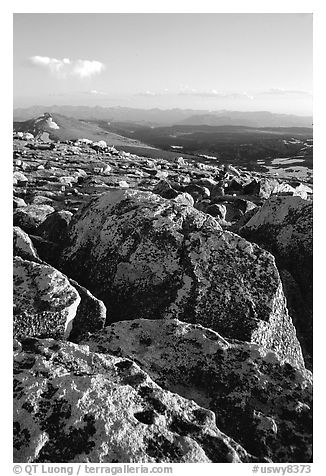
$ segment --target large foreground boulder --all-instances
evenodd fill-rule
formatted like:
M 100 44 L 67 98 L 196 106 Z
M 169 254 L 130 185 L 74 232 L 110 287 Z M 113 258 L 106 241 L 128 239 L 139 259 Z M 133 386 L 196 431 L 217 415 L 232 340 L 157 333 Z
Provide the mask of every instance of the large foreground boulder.
M 13 250 L 14 256 L 19 256 L 24 259 L 37 262 L 41 262 L 41 261 L 29 235 L 23 231 L 20 227 L 14 226 L 13 229 Z
M 142 319 L 115 323 L 89 338 L 85 342 L 93 352 L 105 352 L 133 359 L 149 374 L 154 381 L 164 388 L 178 393 L 213 411 L 219 428 L 238 442 L 250 453 L 254 455 L 261 461 L 265 459 L 274 462 L 310 462 L 312 454 L 312 389 L 311 372 L 304 370 L 299 370 L 284 362 L 276 353 L 255 344 L 226 340 L 216 333 L 199 325 L 188 324 L 175 320 L 166 320 L 162 321 Z
M 75 281 L 69 282 L 68 278 L 59 271 L 43 262 L 38 262 L 26 260 L 19 257 L 14 257 L 14 336 L 19 338 L 28 337 L 48 337 L 78 340 L 84 333 L 96 331 L 103 328 L 106 318 L 105 305 L 84 288 L 78 285 Z
M 132 360 L 90 352 L 87 347 L 69 343 L 57 342 L 51 339 L 26 339 L 16 345 L 14 367 L 14 461 L 18 463 L 130 463 L 167 463 L 252 462 L 256 460 L 216 427 L 214 414 L 192 402 L 160 388 Z
M 273 197 L 267 201 L 263 205 L 239 231 L 243 237 L 260 245 L 274 254 L 278 268 L 286 271 L 283 280 L 289 302 L 293 302 L 294 306 L 291 306 L 295 313 L 295 318 L 299 336 L 303 336 L 303 343 L 311 357 L 312 351 L 312 321 L 313 277 L 313 205 L 311 201 L 305 200 L 297 196 Z M 294 292 L 295 287 L 289 282 L 292 278 L 297 284 L 299 292 Z M 295 306 L 300 300 L 304 302 L 302 306 Z
M 312 288 L 312 232 L 313 205 L 311 201 L 305 200 L 300 197 L 282 196 L 278 197 L 273 197 L 266 201 L 263 205 L 240 230 L 241 235 L 252 241 L 259 244 L 273 253 L 284 268 L 288 269 L 302 287 Z
M 19 257 L 14 257 L 14 335 L 18 337 L 32 336 L 62 338 L 68 337 L 72 327 L 72 322 L 75 316 L 81 299 L 76 289 L 71 286 L 66 276 L 48 265 L 25 260 Z
M 108 310 L 108 322 L 141 318 L 177 318 L 183 321 L 198 323 L 216 330 L 224 336 L 254 342 L 276 350 L 291 362 L 303 366 L 301 351 L 292 322 L 288 315 L 279 275 L 272 255 L 235 234 L 223 231 L 215 219 L 189 206 L 164 199 L 152 193 L 130 190 L 109 192 L 92 201 L 74 216 L 70 225 L 68 245 L 62 256 L 62 263 L 65 273 L 75 279 L 104 302 Z

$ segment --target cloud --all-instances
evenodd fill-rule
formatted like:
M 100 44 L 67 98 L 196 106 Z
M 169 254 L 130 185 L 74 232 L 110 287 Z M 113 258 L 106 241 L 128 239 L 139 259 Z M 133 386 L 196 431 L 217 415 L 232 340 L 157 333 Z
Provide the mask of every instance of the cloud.
M 312 93 L 308 91 L 300 90 L 289 90 L 281 88 L 272 88 L 268 90 L 261 92 L 261 94 L 274 95 L 297 95 L 312 96 Z
M 146 91 L 138 93 L 139 96 L 150 96 L 152 97 L 157 96 L 161 96 L 164 94 L 161 92 L 155 92 L 148 90 L 146 90 Z
M 67 57 L 61 60 L 54 58 L 39 56 L 34 56 L 30 58 L 30 63 L 35 66 L 40 67 L 42 67 L 48 69 L 51 73 L 56 75 L 60 75 L 64 73 L 63 69 L 69 65 L 70 65 L 70 61 Z
M 254 98 L 253 96 L 245 92 L 240 92 L 242 93 L 236 92 L 222 92 L 215 89 L 204 91 L 200 91 L 195 89 L 191 89 L 185 88 L 180 90 L 178 94 L 183 95 L 205 97 L 225 98 L 236 99 L 245 98 L 253 100 Z
M 33 66 L 42 68 L 48 70 L 53 75 L 60 79 L 66 78 L 68 76 L 74 76 L 83 79 L 99 74 L 105 69 L 105 65 L 99 61 L 93 60 L 80 60 L 82 59 L 73 60 L 66 58 L 60 59 L 43 56 L 33 56 L 28 59 L 28 63 Z
M 101 96 L 107 95 L 107 93 L 102 91 L 98 91 L 98 90 L 93 89 L 91 90 L 86 92 L 86 94 L 95 95 L 103 95 Z
M 99 74 L 105 69 L 105 65 L 102 63 L 98 61 L 94 60 L 77 60 L 74 65 L 72 74 L 73 74 L 80 77 L 81 78 L 86 78 L 94 75 Z
M 244 98 L 254 100 L 253 96 L 245 92 L 238 93 L 238 92 L 227 93 L 218 91 L 214 89 L 205 91 L 206 90 L 199 90 L 186 86 L 182 86 L 179 90 L 174 92 L 167 89 L 160 91 L 155 91 L 148 90 L 137 94 L 143 96 L 154 97 L 167 95 L 172 96 L 185 96 L 204 97 L 227 98 L 235 99 Z

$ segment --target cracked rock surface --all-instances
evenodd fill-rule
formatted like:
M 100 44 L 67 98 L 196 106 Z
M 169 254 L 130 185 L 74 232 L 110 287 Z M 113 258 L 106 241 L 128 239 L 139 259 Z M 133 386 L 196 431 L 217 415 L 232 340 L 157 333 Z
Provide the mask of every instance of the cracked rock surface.
M 106 313 L 104 304 L 98 300 L 76 282 L 71 283 L 67 277 L 47 263 L 25 260 L 17 255 L 14 259 L 14 336 L 18 338 L 31 337 L 73 338 L 75 340 L 85 332 L 93 332 L 104 327 Z
M 308 463 L 312 461 L 312 419 L 311 374 L 304 366 L 311 368 L 312 320 L 312 219 L 313 180 L 310 172 L 300 183 L 293 177 L 275 179 L 274 173 L 231 167 L 207 156 L 175 157 L 153 149 L 139 150 L 137 154 L 85 140 L 43 143 L 41 139 L 23 135 L 14 139 L 14 318 L 14 459 L 18 463 L 158 463 L 213 462 Z
M 132 359 L 136 362 L 162 387 L 190 399 L 214 412 L 219 428 L 233 438 L 261 461 L 265 458 L 270 461 L 290 462 L 296 461 L 309 462 L 312 454 L 311 445 L 311 433 L 312 379 L 310 371 L 298 369 L 281 360 L 277 353 L 258 345 L 225 339 L 210 329 L 176 320 L 166 320 L 162 321 L 140 319 L 132 321 L 117 322 L 85 340 L 90 349 L 95 352 L 105 352 Z
M 140 462 L 144 463 L 227 462 L 252 462 L 256 460 L 239 445 L 217 428 L 213 413 L 182 397 L 161 388 L 131 360 L 89 351 L 88 347 L 46 339 L 41 340 L 29 338 L 15 345 L 14 390 L 15 400 L 14 423 L 14 461 L 34 463 L 87 462 L 93 463 Z
M 18 337 L 31 336 L 53 337 L 60 338 L 68 336 L 80 301 L 80 297 L 77 292 L 70 284 L 66 276 L 48 265 L 25 260 L 19 257 L 14 257 L 14 336 Z
M 182 321 L 198 323 L 216 330 L 224 336 L 254 342 L 278 351 L 280 355 L 295 365 L 302 366 L 303 360 L 295 329 L 288 314 L 279 274 L 271 254 L 231 232 L 223 231 L 215 219 L 186 205 L 162 198 L 152 193 L 133 190 L 123 191 L 118 190 L 103 194 L 76 213 L 70 225 L 68 246 L 64 250 L 62 257 L 63 271 L 92 291 L 104 302 L 108 310 L 107 323 L 126 319 L 149 318 L 177 318 Z
M 291 197 L 273 197 L 266 201 L 253 217 L 240 229 L 239 233 L 247 239 L 258 244 L 274 254 L 278 267 L 283 271 L 281 274 L 286 292 L 286 297 L 291 304 L 291 308 L 304 349 L 308 360 L 312 358 L 312 333 L 313 289 L 313 206 L 312 202 L 297 196 Z M 293 289 L 296 285 L 299 289 L 293 295 Z M 302 305 L 298 308 L 295 304 L 301 301 Z M 294 284 L 290 285 L 288 280 L 294 280 Z

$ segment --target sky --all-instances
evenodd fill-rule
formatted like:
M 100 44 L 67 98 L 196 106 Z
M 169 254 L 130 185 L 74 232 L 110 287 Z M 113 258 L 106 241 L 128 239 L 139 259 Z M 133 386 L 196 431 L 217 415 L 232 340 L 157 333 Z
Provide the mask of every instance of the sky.
M 180 108 L 215 110 L 267 110 L 273 112 L 306 115 L 312 115 L 312 13 L 253 14 L 210 14 L 204 13 L 180 14 L 146 13 L 96 14 L 14 13 L 14 70 L 14 107 L 25 107 L 37 104 L 46 105 L 128 106 L 148 109 L 158 107 L 163 109 Z

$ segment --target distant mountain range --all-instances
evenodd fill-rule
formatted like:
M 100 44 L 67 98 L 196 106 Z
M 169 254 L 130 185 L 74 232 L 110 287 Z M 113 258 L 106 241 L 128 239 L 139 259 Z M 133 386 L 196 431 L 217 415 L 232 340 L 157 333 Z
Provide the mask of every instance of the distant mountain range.
M 53 106 L 34 106 L 26 108 L 16 108 L 13 113 L 14 121 L 25 121 L 42 115 L 44 111 L 48 111 L 52 114 L 56 114 L 80 120 L 87 121 L 128 122 L 147 126 L 151 126 L 194 125 L 202 125 L 215 126 L 226 125 L 256 127 L 312 127 L 312 116 L 299 116 L 287 114 L 278 114 L 265 111 L 250 111 L 246 112 L 238 111 L 214 111 L 183 109 L 173 109 L 165 110 L 156 108 L 154 109 L 138 109 L 123 107 L 105 107 L 97 106 L 93 107 L 81 106 Z
M 15 132 L 27 132 L 31 133 L 36 137 L 41 137 L 45 132 L 51 140 L 71 140 L 84 138 L 94 141 L 105 140 L 108 144 L 118 146 L 149 147 L 135 139 L 124 137 L 116 133 L 102 129 L 99 125 L 78 120 L 74 118 L 64 116 L 60 114 L 46 113 L 24 121 L 14 121 L 13 127 Z
M 213 156 L 213 159 L 228 163 L 239 164 L 253 170 L 257 168 L 258 160 L 270 161 L 274 158 L 295 158 L 306 167 L 311 168 L 312 164 L 312 140 L 313 132 L 311 127 L 278 127 L 274 126 L 266 127 L 260 127 L 232 125 L 206 125 L 205 122 L 212 117 L 216 122 L 225 120 L 225 116 L 210 115 L 200 116 L 191 116 L 183 121 L 187 124 L 168 126 L 151 126 L 133 122 L 111 122 L 103 120 L 80 120 L 62 115 L 51 111 L 24 121 L 14 121 L 14 132 L 28 132 L 43 140 L 51 139 L 57 141 L 83 139 L 89 139 L 93 141 L 103 140 L 119 149 L 147 156 L 168 157 L 177 156 L 181 153 L 183 157 Z M 205 123 L 194 125 L 188 123 L 199 121 L 200 117 Z M 272 114 L 273 124 L 276 119 Z M 264 117 L 263 113 L 259 114 Z

